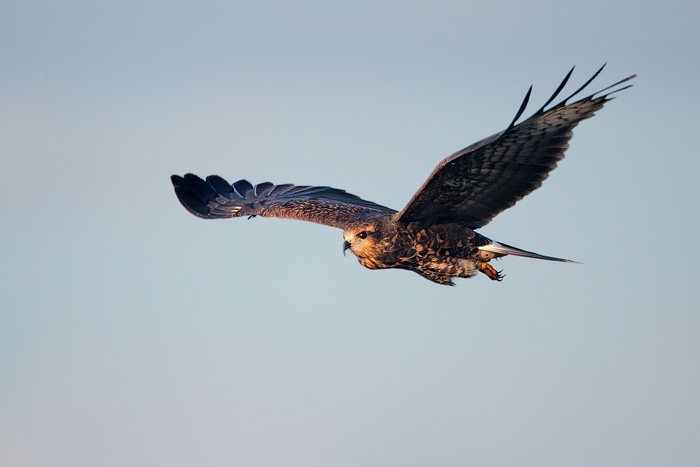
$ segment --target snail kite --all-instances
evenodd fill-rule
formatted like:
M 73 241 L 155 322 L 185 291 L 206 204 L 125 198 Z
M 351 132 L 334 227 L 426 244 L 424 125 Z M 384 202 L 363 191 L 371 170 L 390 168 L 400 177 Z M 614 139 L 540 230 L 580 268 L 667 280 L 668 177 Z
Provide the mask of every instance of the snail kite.
M 276 185 L 266 182 L 254 186 L 244 179 L 231 184 L 215 174 L 203 180 L 192 174 L 171 177 L 177 197 L 186 209 L 197 217 L 208 219 L 263 216 L 303 220 L 344 229 L 344 250 L 351 250 L 363 266 L 371 269 L 398 268 L 413 271 L 436 283 L 453 286 L 453 277 L 469 277 L 478 271 L 499 282 L 504 276 L 488 264 L 491 259 L 509 255 L 565 262 L 570 260 L 541 255 L 492 240 L 474 231 L 489 223 L 494 217 L 539 187 L 563 157 L 574 128 L 581 121 L 591 117 L 610 100 L 609 95 L 631 86 L 617 87 L 636 76 L 631 76 L 574 103 L 566 103 L 580 93 L 602 71 L 602 67 L 587 82 L 560 103 L 547 108 L 562 90 L 573 72 L 572 68 L 549 100 L 530 117 L 517 124 L 526 107 L 532 87 L 528 91 L 515 117 L 506 129 L 449 156 L 440 163 L 403 209 L 399 211 L 365 200 L 339 189 L 323 186 Z

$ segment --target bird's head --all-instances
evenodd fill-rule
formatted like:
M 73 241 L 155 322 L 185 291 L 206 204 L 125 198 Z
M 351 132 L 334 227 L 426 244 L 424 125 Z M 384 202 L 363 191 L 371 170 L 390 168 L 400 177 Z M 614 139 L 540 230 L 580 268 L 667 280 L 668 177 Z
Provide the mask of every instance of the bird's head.
M 344 231 L 344 235 L 343 254 L 349 249 L 358 259 L 365 267 L 372 268 L 377 267 L 374 260 L 378 255 L 381 248 L 381 229 L 379 225 L 375 223 L 368 223 L 350 227 Z

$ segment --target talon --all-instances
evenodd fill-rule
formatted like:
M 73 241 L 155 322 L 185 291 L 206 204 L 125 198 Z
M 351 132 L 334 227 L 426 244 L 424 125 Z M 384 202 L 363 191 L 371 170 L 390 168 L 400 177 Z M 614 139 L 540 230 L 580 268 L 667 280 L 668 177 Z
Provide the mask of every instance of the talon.
M 485 262 L 479 262 L 478 269 L 488 277 L 493 280 L 500 281 L 506 276 L 501 271 L 497 271 L 491 266 Z

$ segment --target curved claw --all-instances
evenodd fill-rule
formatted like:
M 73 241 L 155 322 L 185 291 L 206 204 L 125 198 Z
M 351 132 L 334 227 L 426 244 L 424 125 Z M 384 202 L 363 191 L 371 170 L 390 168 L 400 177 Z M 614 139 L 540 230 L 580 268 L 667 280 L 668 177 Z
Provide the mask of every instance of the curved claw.
M 501 282 L 506 275 L 501 273 L 504 271 L 497 271 L 491 266 L 488 263 L 481 261 L 478 266 L 478 269 L 488 277 L 493 280 Z

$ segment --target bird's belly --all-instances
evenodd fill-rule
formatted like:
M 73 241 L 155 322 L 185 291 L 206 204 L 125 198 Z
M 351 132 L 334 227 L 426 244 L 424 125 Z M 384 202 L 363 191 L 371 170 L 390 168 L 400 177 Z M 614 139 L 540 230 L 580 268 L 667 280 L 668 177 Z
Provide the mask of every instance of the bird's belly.
M 442 275 L 446 275 L 454 277 L 470 277 L 477 268 L 477 264 L 475 260 L 462 258 L 433 258 L 418 264 L 420 269 Z

